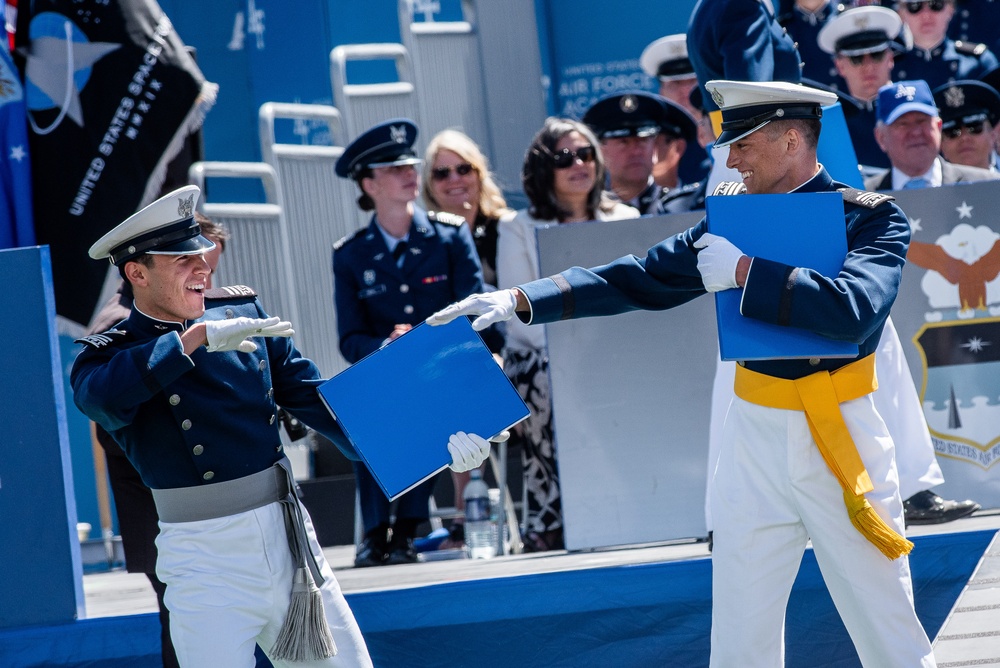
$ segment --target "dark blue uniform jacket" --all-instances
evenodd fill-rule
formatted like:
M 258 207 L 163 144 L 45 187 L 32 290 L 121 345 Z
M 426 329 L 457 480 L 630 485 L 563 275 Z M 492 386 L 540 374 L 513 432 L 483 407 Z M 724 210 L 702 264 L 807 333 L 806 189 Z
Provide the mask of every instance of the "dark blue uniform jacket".
M 283 457 L 276 415 L 278 405 L 331 440 L 350 458 L 358 458 L 337 422 L 327 410 L 315 389 L 322 381 L 317 367 L 298 352 L 290 338 L 254 338 L 258 350 L 250 354 L 234 351 L 210 353 L 203 347 L 186 356 L 179 336 L 185 325 L 149 318 L 133 307 L 129 317 L 107 333 L 80 340 L 86 344 L 74 363 L 71 375 L 75 403 L 85 415 L 106 429 L 122 447 L 147 486 L 156 489 L 184 487 L 236 479 L 266 469 Z M 206 299 L 206 313 L 199 321 L 245 316 L 255 318 L 268 317 L 252 290 L 240 286 L 210 291 L 213 296 L 227 291 L 244 296 Z
M 835 339 L 859 344 L 859 358 L 874 352 L 897 291 L 910 236 L 909 225 L 904 214 L 889 198 L 868 193 L 870 199 L 880 203 L 873 209 L 844 201 L 848 251 L 841 273 L 829 278 L 809 269 L 791 267 L 756 256 L 748 277 L 741 309 L 744 316 L 775 324 L 802 328 Z M 704 219 L 699 224 L 652 247 L 644 258 L 625 256 L 609 264 L 592 269 L 574 267 L 558 275 L 519 286 L 531 302 L 531 323 L 546 323 L 562 319 L 615 314 L 635 310 L 661 310 L 680 305 L 706 292 L 697 265 L 697 255 L 693 243 L 707 231 Z M 833 370 L 853 360 L 846 359 L 746 361 L 746 368 L 780 378 L 799 378 L 819 370 Z M 822 171 L 795 192 L 818 192 L 846 188 Z M 803 218 L 803 235 L 808 235 L 808 217 Z
M 408 247 L 402 267 L 397 266 L 373 217 L 370 225 L 336 244 L 333 253 L 334 290 L 340 350 L 345 359 L 352 364 L 380 348 L 396 324 L 418 324 L 438 310 L 471 294 L 483 291 L 482 271 L 471 233 L 463 218 L 438 212 L 431 220 L 425 211 L 415 207 L 408 240 Z

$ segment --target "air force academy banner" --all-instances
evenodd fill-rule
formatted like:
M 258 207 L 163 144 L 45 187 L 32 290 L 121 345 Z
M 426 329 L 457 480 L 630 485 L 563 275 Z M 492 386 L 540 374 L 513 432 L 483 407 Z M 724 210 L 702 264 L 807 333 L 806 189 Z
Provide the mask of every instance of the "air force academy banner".
M 893 192 L 911 222 L 912 236 L 901 286 L 892 314 L 923 404 L 925 416 L 946 482 L 934 490 L 948 498 L 972 498 L 987 508 L 1000 508 L 1000 212 L 1000 181 Z
M 168 161 L 178 152 L 187 136 L 198 128 L 215 99 L 217 87 L 205 79 L 166 16 L 153 0 L 37 0 L 19 7 L 15 46 L 24 75 L 29 119 L 37 242 L 50 245 L 57 313 L 78 323 L 89 322 L 109 267 L 88 258 L 87 249 L 100 235 L 158 196 Z

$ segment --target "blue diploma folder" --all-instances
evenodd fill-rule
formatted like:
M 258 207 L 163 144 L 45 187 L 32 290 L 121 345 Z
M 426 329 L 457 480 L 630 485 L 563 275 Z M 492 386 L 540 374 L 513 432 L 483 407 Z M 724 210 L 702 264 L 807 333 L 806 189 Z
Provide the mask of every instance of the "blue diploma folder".
M 813 269 L 826 276 L 836 276 L 842 268 L 847 251 L 846 231 L 842 195 L 838 192 L 765 195 L 713 196 L 706 199 L 706 208 L 709 231 L 727 239 L 746 254 L 794 266 Z M 721 359 L 726 360 L 753 360 L 791 358 L 856 357 L 859 347 L 852 343 L 830 339 L 803 329 L 781 326 L 742 316 L 739 310 L 744 291 L 740 288 L 716 292 L 716 306 Z
M 460 317 L 446 325 L 434 326 L 422 324 L 328 380 L 319 387 L 320 396 L 335 416 L 382 490 L 391 501 L 447 467 L 452 461 L 446 445 L 451 434 L 462 431 L 490 438 L 529 416 L 528 409 L 467 319 Z

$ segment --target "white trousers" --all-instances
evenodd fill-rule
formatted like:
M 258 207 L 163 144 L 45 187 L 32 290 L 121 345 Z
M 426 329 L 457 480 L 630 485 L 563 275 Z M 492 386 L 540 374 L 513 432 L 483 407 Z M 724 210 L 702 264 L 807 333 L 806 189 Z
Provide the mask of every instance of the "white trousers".
M 287 541 L 284 519 L 280 504 L 273 503 L 258 509 L 218 519 L 179 523 L 160 522 L 160 533 L 156 541 L 158 550 L 157 575 L 167 585 L 165 603 L 170 612 L 170 631 L 180 664 L 185 668 L 251 668 L 255 665 L 254 652 L 255 642 L 267 653 L 277 638 L 289 604 L 295 567 Z M 358 625 L 323 554 L 307 511 L 302 508 L 311 547 L 326 580 L 321 589 L 325 614 L 337 647 L 337 654 L 329 659 L 307 662 L 272 661 L 276 667 L 371 667 L 372 663 Z
M 879 388 L 873 395 L 876 409 L 885 422 L 894 443 L 901 498 L 906 499 L 919 491 L 928 489 L 944 482 L 943 473 L 938 463 L 917 392 L 905 356 L 903 348 L 891 319 L 887 318 L 876 352 L 876 371 Z M 706 523 L 708 530 L 714 529 L 710 505 L 712 479 L 718 459 L 726 413 L 733 398 L 735 363 L 718 361 L 714 378 L 709 433 L 708 481 L 705 502 Z
M 713 615 L 710 665 L 714 668 L 778 667 L 784 663 L 784 618 L 789 594 L 810 537 L 823 578 L 864 666 L 871 668 L 929 668 L 935 665 L 930 643 L 914 611 L 908 558 L 889 560 L 860 534 L 849 521 L 841 488 L 813 441 L 803 412 L 762 407 L 734 398 L 729 410 L 712 495 L 714 526 L 713 575 Z M 893 443 L 869 396 L 841 404 L 842 413 L 875 488 L 866 496 L 878 514 L 900 533 L 904 531 L 902 507 L 893 457 Z

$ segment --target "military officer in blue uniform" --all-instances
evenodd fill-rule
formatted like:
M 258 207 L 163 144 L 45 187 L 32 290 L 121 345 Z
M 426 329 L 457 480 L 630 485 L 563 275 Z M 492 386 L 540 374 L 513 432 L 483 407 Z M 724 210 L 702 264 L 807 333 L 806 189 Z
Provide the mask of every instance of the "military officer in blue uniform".
M 837 71 L 828 52 L 821 49 L 818 40 L 819 33 L 841 10 L 840 5 L 830 0 L 812 0 L 808 2 L 792 0 L 784 0 L 778 11 L 777 20 L 795 42 L 802 62 L 802 74 L 803 78 L 837 90 L 842 88 L 844 84 Z
M 279 406 L 332 440 L 349 458 L 357 455 L 318 395 L 319 369 L 295 349 L 291 324 L 267 315 L 253 290 L 242 285 L 206 291 L 210 268 L 204 256 L 215 244 L 201 235 L 193 213 L 200 190 L 188 185 L 157 200 L 107 233 L 89 249 L 93 259 L 109 259 L 132 286 L 134 297 L 129 317 L 108 331 L 81 339 L 84 347 L 74 363 L 70 378 L 77 407 L 113 435 L 152 492 L 159 516 L 157 575 L 167 586 L 165 598 L 175 650 L 181 666 L 255 666 L 254 647 L 258 642 L 277 668 L 307 659 L 317 666 L 372 666 L 365 642 L 318 543 L 307 511 L 297 500 L 287 458 L 282 453 L 277 414 Z M 447 446 L 458 469 L 478 465 L 488 453 L 489 443 L 473 435 L 455 434 Z
M 948 36 L 955 40 L 969 44 L 984 43 L 995 55 L 1000 52 L 1000 0 L 959 0 L 956 6 L 956 11 L 949 24 Z
M 643 257 L 627 256 L 590 270 L 578 267 L 504 291 L 472 296 L 432 316 L 427 322 L 440 325 L 458 316 L 477 316 L 473 328 L 515 316 L 530 324 L 677 306 L 706 293 L 743 287 L 742 316 L 858 344 L 860 354 L 854 359 L 778 359 L 742 362 L 736 367 L 735 397 L 728 412 L 712 500 L 715 529 L 711 666 L 782 666 L 785 607 L 805 546 L 810 539 L 833 599 L 864 665 L 891 668 L 934 667 L 931 645 L 914 611 L 901 499 L 890 437 L 869 395 L 875 388 L 873 354 L 897 291 L 909 241 L 909 222 L 889 196 L 854 190 L 834 181 L 815 158 L 822 107 L 835 101 L 833 93 L 787 83 L 714 81 L 707 86 L 723 113 L 721 143 L 730 145 L 729 165 L 740 173 L 750 195 L 842 191 L 848 248 L 841 271 L 832 277 L 758 256 L 750 258 L 724 238 L 707 233 L 707 220 L 656 245 Z
M 691 100 L 691 93 L 698 88 L 698 81 L 687 52 L 686 34 L 681 33 L 661 37 L 645 47 L 640 56 L 640 66 L 647 75 L 659 80 L 659 95 L 685 109 L 696 122 L 702 117 L 702 110 L 700 105 L 695 106 Z M 705 146 L 715 138 L 703 133 L 694 141 L 689 141 L 681 158 L 678 173 L 681 184 L 693 184 L 704 180 L 711 166 Z M 660 183 L 660 185 L 669 188 L 678 187 L 675 185 Z M 658 152 L 662 147 L 662 138 L 658 143 Z
M 482 272 L 472 236 L 462 216 L 438 212 L 427 212 L 415 205 L 420 180 L 416 167 L 420 162 L 413 150 L 418 128 L 409 119 L 394 119 L 371 128 L 349 145 L 335 165 L 337 176 L 355 180 L 362 192 L 358 202 L 363 210 L 374 212 L 370 225 L 335 243 L 333 254 L 334 289 L 340 352 L 352 364 L 399 336 L 448 303 L 483 289 Z M 357 568 L 417 561 L 413 543 L 417 527 L 429 517 L 428 503 L 436 477 L 426 481 L 398 499 L 394 522 L 390 525 L 390 503 L 365 467 L 355 464 L 365 535 L 354 562 Z
M 818 34 L 818 47 L 832 57 L 832 61 L 844 84 L 837 92 L 859 164 L 867 167 L 884 169 L 890 166 L 889 159 L 876 142 L 874 134 L 877 118 L 875 107 L 879 88 L 890 82 L 896 50 L 901 48 L 896 40 L 904 27 L 897 12 L 880 6 L 864 6 L 843 11 L 830 20 Z
M 898 2 L 896 6 L 897 11 L 913 36 L 913 47 L 898 57 L 894 75 L 895 80 L 925 80 L 932 89 L 959 79 L 977 79 L 999 65 L 997 58 L 986 44 L 958 41 L 947 36 L 948 27 L 955 12 L 955 0 L 911 0 L 906 2 Z
M 660 202 L 665 191 L 663 186 L 654 180 L 653 171 L 657 141 L 662 137 L 670 153 L 659 158 L 672 160 L 672 188 L 679 185 L 679 161 L 686 149 L 687 144 L 697 142 L 695 121 L 686 110 L 662 97 L 644 92 L 633 92 L 608 96 L 594 103 L 583 116 L 582 121 L 591 128 L 599 141 L 608 172 L 610 189 L 619 200 L 635 208 L 643 215 L 655 215 L 663 212 Z
M 971 80 L 954 82 L 940 87 L 932 91 L 942 122 L 941 154 L 950 163 L 982 168 L 997 173 L 998 169 L 995 150 L 995 129 L 1000 118 L 1000 93 L 986 83 Z

